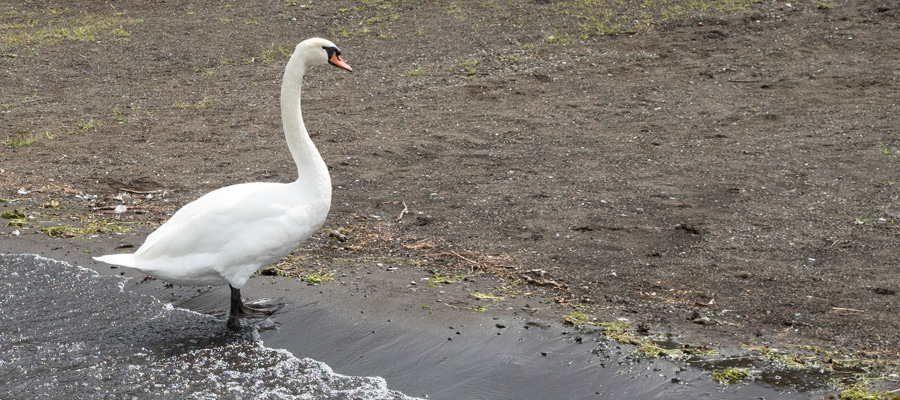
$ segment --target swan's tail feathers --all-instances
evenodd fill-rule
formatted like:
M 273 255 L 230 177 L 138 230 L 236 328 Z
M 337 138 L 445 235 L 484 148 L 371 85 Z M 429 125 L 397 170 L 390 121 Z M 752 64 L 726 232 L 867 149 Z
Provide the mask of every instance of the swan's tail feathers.
M 112 255 L 106 255 L 98 257 L 93 257 L 93 259 L 110 264 L 115 265 L 128 267 L 135 268 L 135 259 L 134 254 L 114 254 Z

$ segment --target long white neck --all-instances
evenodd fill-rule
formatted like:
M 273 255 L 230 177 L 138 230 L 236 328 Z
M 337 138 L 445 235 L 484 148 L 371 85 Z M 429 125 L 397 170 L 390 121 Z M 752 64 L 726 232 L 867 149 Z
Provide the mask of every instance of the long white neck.
M 298 170 L 297 184 L 304 186 L 305 190 L 315 190 L 327 196 L 330 201 L 331 187 L 330 176 L 325 163 L 306 130 L 301 111 L 301 94 L 302 80 L 307 67 L 297 53 L 289 61 L 285 71 L 281 94 L 281 109 L 283 126 L 287 143 Z

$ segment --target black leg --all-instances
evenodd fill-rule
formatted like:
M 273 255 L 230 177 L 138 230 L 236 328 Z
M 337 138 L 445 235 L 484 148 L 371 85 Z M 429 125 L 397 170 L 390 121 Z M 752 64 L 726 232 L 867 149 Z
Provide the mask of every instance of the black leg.
M 230 285 L 229 286 L 231 291 L 230 306 L 230 312 L 227 323 L 227 327 L 231 329 L 238 329 L 241 327 L 240 316 L 241 312 L 241 308 L 243 305 L 241 298 L 240 289 L 237 289 Z
M 284 303 L 276 299 L 262 299 L 246 304 L 242 300 L 240 290 L 229 285 L 231 290 L 230 313 L 228 319 L 227 326 L 232 329 L 239 329 L 242 325 L 240 319 L 246 316 L 262 316 L 269 315 L 277 311 L 283 307 Z

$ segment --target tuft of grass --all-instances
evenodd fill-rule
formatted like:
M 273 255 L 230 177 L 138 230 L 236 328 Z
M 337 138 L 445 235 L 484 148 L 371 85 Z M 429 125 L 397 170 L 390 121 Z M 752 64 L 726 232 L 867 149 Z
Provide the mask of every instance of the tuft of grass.
M 50 201 L 39 204 L 39 208 L 44 209 L 46 209 L 61 210 L 62 208 L 59 201 L 57 200 L 50 200 Z
M 333 29 L 333 34 L 336 36 L 343 37 L 341 38 L 346 38 L 350 37 L 353 33 L 353 31 L 345 27 L 341 27 L 334 30 Z
M 104 37 L 110 37 L 121 40 L 129 40 L 131 34 L 124 27 L 144 22 L 139 18 L 129 18 L 126 12 L 115 12 L 111 15 L 90 14 L 71 17 L 64 16 L 67 10 L 63 12 L 52 10 L 47 12 L 47 16 L 32 15 L 27 22 L 22 22 L 3 25 L 5 33 L 0 41 L 5 52 L 24 47 L 33 47 L 67 40 L 78 41 L 94 41 Z
M 810 368 L 819 369 L 826 367 L 821 361 L 822 358 L 827 358 L 835 360 L 834 355 L 824 354 L 820 357 L 814 356 L 804 356 L 800 354 L 792 352 L 784 352 L 767 347 L 751 347 L 749 350 L 760 355 L 771 362 L 787 368 L 794 369 Z
M 38 141 L 39 137 L 36 135 L 25 135 L 27 136 L 22 136 L 10 139 L 5 140 L 4 143 L 5 145 L 17 148 L 24 147 L 28 146 Z
M 266 63 L 270 62 L 275 60 L 276 56 L 280 55 L 284 58 L 289 58 L 293 52 L 292 48 L 274 44 L 267 49 L 264 49 L 261 53 L 259 57 L 260 60 Z
M 289 58 L 293 52 L 293 47 L 273 44 L 268 47 L 262 49 L 258 55 L 235 58 L 225 57 L 220 58 L 214 67 L 206 67 L 202 66 L 194 68 L 194 72 L 206 75 L 210 75 L 214 74 L 216 68 L 229 66 L 253 64 L 257 62 L 269 63 L 279 58 Z M 186 108 L 191 105 L 183 103 L 186 106 L 178 108 Z
M 833 3 L 831 3 L 823 1 L 819 1 L 817 5 L 817 8 L 823 10 L 831 10 L 835 7 Z
M 546 11 L 574 21 L 578 28 L 567 32 L 562 32 L 546 42 L 557 43 L 558 38 L 579 37 L 583 39 L 593 36 L 608 35 L 633 34 L 652 25 L 669 21 L 685 21 L 691 18 L 715 12 L 731 12 L 748 8 L 762 0 L 645 0 L 632 2 L 600 0 L 576 0 L 568 2 L 556 2 L 546 7 Z
M 500 301 L 505 299 L 504 297 L 496 295 L 492 293 L 474 292 L 469 295 L 469 296 L 476 299 L 483 300 Z
M 76 123 L 79 129 L 83 131 L 95 129 L 102 125 L 100 122 L 93 120 L 95 119 L 91 119 L 87 121 L 80 121 Z
M 130 39 L 131 33 L 121 27 L 117 28 L 115 28 L 111 31 L 111 35 L 125 41 L 130 41 Z
M 435 287 L 439 284 L 447 284 L 459 282 L 467 277 L 466 275 L 459 275 L 450 277 L 439 274 L 436 274 L 428 279 L 427 284 L 428 287 Z
M 286 277 L 290 278 L 295 277 L 302 277 L 299 271 L 300 265 L 307 257 L 302 254 L 288 254 L 277 263 L 260 269 L 257 272 L 262 275 L 269 275 Z
M 81 227 L 67 226 L 61 226 L 41 228 L 41 231 L 50 235 L 48 236 L 69 238 L 86 236 L 91 234 L 104 233 L 108 232 L 113 233 L 121 233 L 130 231 L 132 229 L 125 224 L 121 223 L 105 221 L 92 221 L 85 224 Z
M 582 325 L 599 325 L 600 323 L 594 318 L 588 316 L 582 312 L 573 312 L 564 317 L 564 324 L 569 325 L 575 326 Z
M 516 41 L 515 43 L 518 50 L 525 52 L 529 52 L 535 49 L 535 43 L 527 42 L 522 42 Z
M 192 108 L 196 110 L 204 109 L 209 107 L 212 103 L 208 98 L 204 98 L 204 99 L 198 102 L 183 102 L 176 100 L 174 104 L 175 107 L 184 110 L 182 109 Z
M 479 60 L 474 58 L 469 58 L 458 65 L 462 67 L 468 77 L 471 78 L 475 77 L 477 74 L 476 66 L 479 64 Z
M 712 372 L 712 378 L 716 381 L 722 384 L 731 385 L 735 384 L 751 376 L 750 370 L 745 368 L 726 368 L 721 371 L 716 371 Z
M 56 137 L 57 135 L 51 131 L 48 130 L 42 134 L 37 134 L 21 135 L 17 137 L 5 140 L 2 143 L 7 146 L 18 148 L 28 146 L 37 142 L 43 138 L 52 139 Z
M 126 122 L 127 118 L 127 116 L 121 111 L 117 108 L 113 108 L 111 112 L 112 115 L 114 119 L 120 123 L 120 124 Z
M 26 216 L 22 218 L 10 218 L 6 225 L 6 226 L 10 226 L 23 227 L 30 224 Z
M 486 312 L 487 308 L 483 306 L 463 306 L 465 307 L 455 306 L 450 304 L 446 304 L 448 307 L 456 309 L 461 309 L 468 310 L 476 312 Z
M 423 67 L 419 66 L 414 69 L 407 72 L 406 75 L 409 76 L 418 76 L 427 73 L 427 70 Z
M 838 395 L 838 399 L 843 400 L 896 400 L 900 398 L 897 394 L 900 390 L 873 392 L 868 389 L 872 379 L 862 379 L 850 385 L 841 385 L 843 390 Z
M 445 7 L 444 6 L 445 14 L 453 16 L 458 20 L 462 21 L 466 20 L 468 16 L 465 10 L 461 9 L 455 2 Z
M 636 337 L 633 332 L 629 323 L 625 321 L 621 321 L 617 322 L 604 322 L 596 323 L 597 326 L 601 326 L 603 329 L 605 334 L 608 338 L 620 343 L 630 344 L 638 346 L 640 351 L 643 352 L 645 351 L 640 349 L 650 349 L 652 342 L 647 342 Z M 655 355 L 659 355 L 663 352 L 654 350 Z M 654 349 L 661 349 L 659 346 L 653 345 Z
M 0 218 L 13 220 L 14 219 L 26 218 L 25 209 L 24 207 L 21 207 L 11 211 L 6 211 L 0 214 Z
M 673 358 L 679 358 L 691 355 L 713 355 L 714 352 L 706 349 L 684 346 L 680 348 L 664 348 L 649 338 L 639 337 L 628 321 L 608 322 L 600 322 L 596 318 L 579 311 L 568 314 L 564 318 L 564 324 L 574 326 L 597 326 L 602 328 L 603 333 L 608 339 L 619 343 L 628 344 L 636 346 L 635 356 L 654 358 L 660 357 Z
M 880 151 L 882 155 L 887 156 L 893 155 L 897 153 L 898 152 L 897 148 L 890 148 L 885 144 L 883 142 L 879 142 L 880 147 Z
M 790 350 L 786 351 L 773 349 L 766 347 L 748 347 L 749 351 L 758 354 L 778 367 L 797 370 L 829 371 L 845 377 L 833 379 L 832 385 L 843 390 L 839 398 L 851 400 L 900 400 L 896 394 L 900 389 L 892 392 L 870 392 L 868 388 L 872 381 L 897 373 L 900 368 L 900 363 L 894 356 L 879 352 L 861 353 L 850 355 L 844 355 L 836 351 L 831 351 L 815 346 L 799 346 L 797 350 Z
M 564 317 L 564 324 L 575 326 L 598 326 L 602 327 L 605 335 L 611 339 L 621 343 L 640 344 L 640 341 L 629 335 L 630 324 L 624 321 L 616 322 L 600 322 L 595 317 L 589 316 L 584 313 L 579 311 L 575 311 Z
M 352 36 L 369 35 L 375 35 L 382 39 L 397 38 L 396 34 L 392 33 L 390 29 L 390 23 L 399 19 L 401 15 L 396 6 L 401 4 L 403 0 L 358 0 L 355 6 L 337 8 L 339 18 L 346 19 L 346 22 L 355 26 L 355 28 L 344 26 L 342 25 L 332 30 L 332 34 L 344 38 L 348 38 Z
M 507 54 L 509 55 L 504 55 L 500 57 L 501 62 L 511 63 L 515 63 L 520 61 L 520 56 L 517 54 Z
M 257 271 L 260 275 L 279 276 L 291 276 L 291 273 L 287 271 L 287 269 L 283 267 L 284 261 L 283 262 L 273 265 L 267 267 L 261 268 Z
M 300 279 L 309 284 L 321 284 L 335 281 L 334 276 L 333 278 L 333 273 L 327 272 L 329 273 L 309 274 L 304 276 Z

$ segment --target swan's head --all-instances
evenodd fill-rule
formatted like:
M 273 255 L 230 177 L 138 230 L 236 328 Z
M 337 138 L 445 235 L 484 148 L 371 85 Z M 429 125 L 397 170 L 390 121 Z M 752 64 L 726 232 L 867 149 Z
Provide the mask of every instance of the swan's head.
M 340 50 L 333 42 L 320 38 L 312 38 L 303 41 L 297 45 L 294 54 L 304 60 L 307 66 L 324 65 L 329 64 L 352 72 L 352 67 L 342 60 Z

